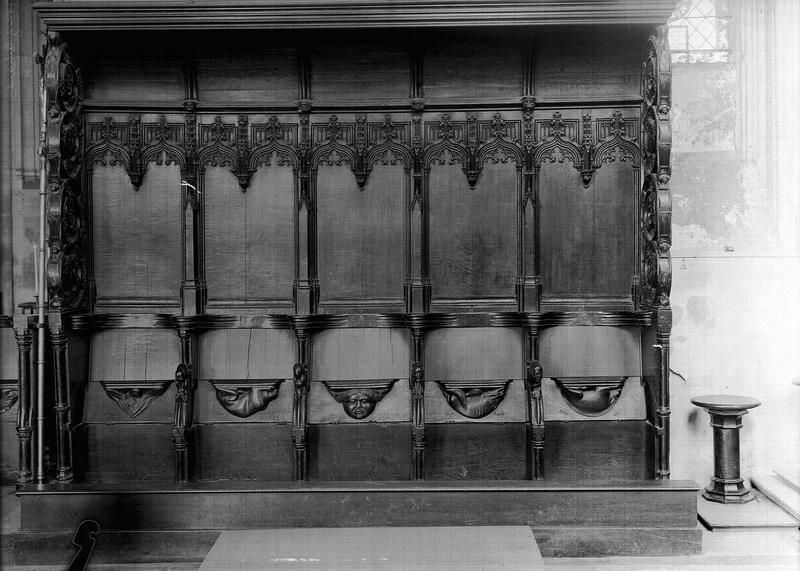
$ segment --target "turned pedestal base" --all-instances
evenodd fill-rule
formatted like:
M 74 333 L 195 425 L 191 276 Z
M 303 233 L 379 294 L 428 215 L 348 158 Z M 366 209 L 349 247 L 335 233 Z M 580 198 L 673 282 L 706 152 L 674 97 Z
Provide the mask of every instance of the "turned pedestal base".
M 709 485 L 703 491 L 702 496 L 710 501 L 722 503 L 745 503 L 753 500 L 754 496 L 745 486 L 740 473 L 740 458 L 739 431 L 742 425 L 742 416 L 748 413 L 748 409 L 757 407 L 762 403 L 754 398 L 730 395 L 704 395 L 691 399 L 692 403 L 703 408 L 709 413 L 714 433 L 714 474 Z

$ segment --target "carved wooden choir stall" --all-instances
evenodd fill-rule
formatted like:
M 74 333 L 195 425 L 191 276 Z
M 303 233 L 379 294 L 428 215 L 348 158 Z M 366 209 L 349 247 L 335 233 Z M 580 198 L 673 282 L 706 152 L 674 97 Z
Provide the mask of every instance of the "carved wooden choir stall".
M 511 524 L 532 526 L 543 554 L 690 553 L 699 549 L 694 482 L 669 481 L 670 205 L 670 62 L 663 24 L 674 6 L 670 0 L 443 2 L 232 2 L 173 2 L 41 2 L 35 7 L 49 29 L 41 60 L 46 95 L 48 351 L 44 461 L 40 470 L 34 444 L 37 376 L 31 352 L 35 315 L 8 317 L 19 345 L 19 488 L 23 530 L 68 533 L 83 519 L 96 519 L 102 530 L 209 530 L 245 527 Z

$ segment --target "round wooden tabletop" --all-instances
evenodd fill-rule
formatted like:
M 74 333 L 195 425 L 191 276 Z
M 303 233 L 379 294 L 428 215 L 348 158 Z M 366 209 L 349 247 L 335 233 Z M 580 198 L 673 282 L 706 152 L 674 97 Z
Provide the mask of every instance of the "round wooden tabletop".
M 712 394 L 714 395 L 703 395 L 691 398 L 691 402 L 696 405 L 704 408 L 723 411 L 738 411 L 750 409 L 760 406 L 761 402 L 754 398 L 744 396 L 732 395 Z

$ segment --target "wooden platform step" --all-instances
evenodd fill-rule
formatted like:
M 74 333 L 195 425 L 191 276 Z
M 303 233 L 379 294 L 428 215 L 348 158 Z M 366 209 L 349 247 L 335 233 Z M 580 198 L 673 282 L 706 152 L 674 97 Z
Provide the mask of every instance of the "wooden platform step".
M 666 556 L 700 554 L 702 547 L 702 530 L 698 527 L 696 507 L 697 485 L 691 481 L 634 481 L 611 484 L 514 481 L 456 481 L 452 482 L 346 482 L 190 484 L 186 485 L 142 483 L 111 485 L 27 486 L 16 493 L 20 503 L 20 531 L 4 538 L 4 554 L 21 565 L 53 564 L 64 560 L 64 553 L 75 553 L 71 540 L 80 521 L 96 519 L 101 529 L 92 559 L 94 563 L 164 562 L 202 562 L 223 530 L 298 528 L 474 526 L 526 526 L 531 528 L 543 557 L 638 555 Z
M 221 484 L 194 483 L 185 485 L 144 483 L 112 485 L 30 485 L 19 490 L 21 531 L 71 531 L 84 519 L 96 519 L 103 530 L 208 530 L 304 527 L 439 526 L 486 525 L 650 527 L 695 527 L 697 484 L 691 481 L 635 481 L 613 484 L 563 484 L 541 481 L 473 481 L 423 482 L 294 482 L 259 484 L 248 482 Z

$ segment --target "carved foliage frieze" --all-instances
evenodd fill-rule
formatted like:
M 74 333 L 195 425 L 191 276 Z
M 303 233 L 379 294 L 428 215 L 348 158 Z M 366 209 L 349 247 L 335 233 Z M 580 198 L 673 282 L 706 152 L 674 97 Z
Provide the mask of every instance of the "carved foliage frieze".
M 463 380 L 437 381 L 450 407 L 463 416 L 473 419 L 483 418 L 495 411 L 505 397 L 507 391 L 512 379 L 498 380 Z
M 588 187 L 596 170 L 605 163 L 615 161 L 617 156 L 621 162 L 631 162 L 632 167 L 638 167 L 641 161 L 641 154 L 636 137 L 637 121 L 632 118 L 624 118 L 621 111 L 615 110 L 610 118 L 594 118 L 590 112 L 583 112 L 580 119 L 564 119 L 560 111 L 554 112 L 552 118 L 536 120 L 534 130 L 537 135 L 532 161 L 535 167 L 540 167 L 543 162 L 570 162 L 580 173 L 584 186 Z
M 266 409 L 268 405 L 278 397 L 278 390 L 284 379 L 260 379 L 258 380 L 221 380 L 211 381 L 217 396 L 217 400 L 222 407 L 234 416 L 245 418 Z
M 345 413 L 350 417 L 357 420 L 365 419 L 373 413 L 377 405 L 389 392 L 398 379 L 376 379 L 372 380 L 325 381 L 324 384 L 333 398 L 342 405 Z
M 671 192 L 670 188 L 671 168 L 670 161 L 671 143 L 671 63 L 665 29 L 661 26 L 654 35 L 649 38 L 648 51 L 642 69 L 642 88 L 643 102 L 641 118 L 644 175 L 639 199 L 640 209 L 640 262 L 641 266 L 640 303 L 653 307 L 669 307 L 671 287 Z
M 104 381 L 100 383 L 107 394 L 129 418 L 135 418 L 145 411 L 152 403 L 165 392 L 171 383 L 171 380 L 161 381 L 140 381 Z
M 44 84 L 44 101 L 46 120 L 45 138 L 42 142 L 42 151 L 47 168 L 48 209 L 47 214 L 49 256 L 47 266 L 47 280 L 50 307 L 54 309 L 74 309 L 87 305 L 87 208 L 82 184 L 83 148 L 82 86 L 81 73 L 72 60 L 68 48 L 58 33 L 49 32 L 39 60 Z
M 309 202 L 308 174 L 322 165 L 346 166 L 351 169 L 359 187 L 363 189 L 375 165 L 402 165 L 406 172 L 413 174 L 414 202 L 421 198 L 421 172 L 435 165 L 452 164 L 461 166 L 470 186 L 474 187 L 485 164 L 509 163 L 520 169 L 538 167 L 543 162 L 571 162 L 582 174 L 587 185 L 595 169 L 617 157 L 639 163 L 636 121 L 617 111 L 610 117 L 594 118 L 587 112 L 581 120 L 564 118 L 559 110 L 551 118 L 533 120 L 533 101 L 523 109 L 523 120 L 506 118 L 499 112 L 488 117 L 469 112 L 456 116 L 446 113 L 425 122 L 421 112 L 412 114 L 411 121 L 397 121 L 388 113 L 380 120 L 372 120 L 364 113 L 351 114 L 352 120 L 343 121 L 337 114 L 313 122 L 310 113 L 301 110 L 299 121 L 287 121 L 285 117 L 271 116 L 265 122 L 251 123 L 248 115 L 239 115 L 236 123 L 221 116 L 200 118 L 198 125 L 195 112 L 187 114 L 185 123 L 173 122 L 162 116 L 157 123 L 142 123 L 140 115 L 132 115 L 128 121 L 116 116 L 89 123 L 90 138 L 87 154 L 92 162 L 112 160 L 128 168 L 134 186 L 138 186 L 148 161 L 176 161 L 186 170 L 196 168 L 201 172 L 208 166 L 227 166 L 237 176 L 242 190 L 246 189 L 253 172 L 261 165 L 271 166 L 272 157 L 277 157 L 277 164 L 292 166 L 300 178 L 300 203 Z

